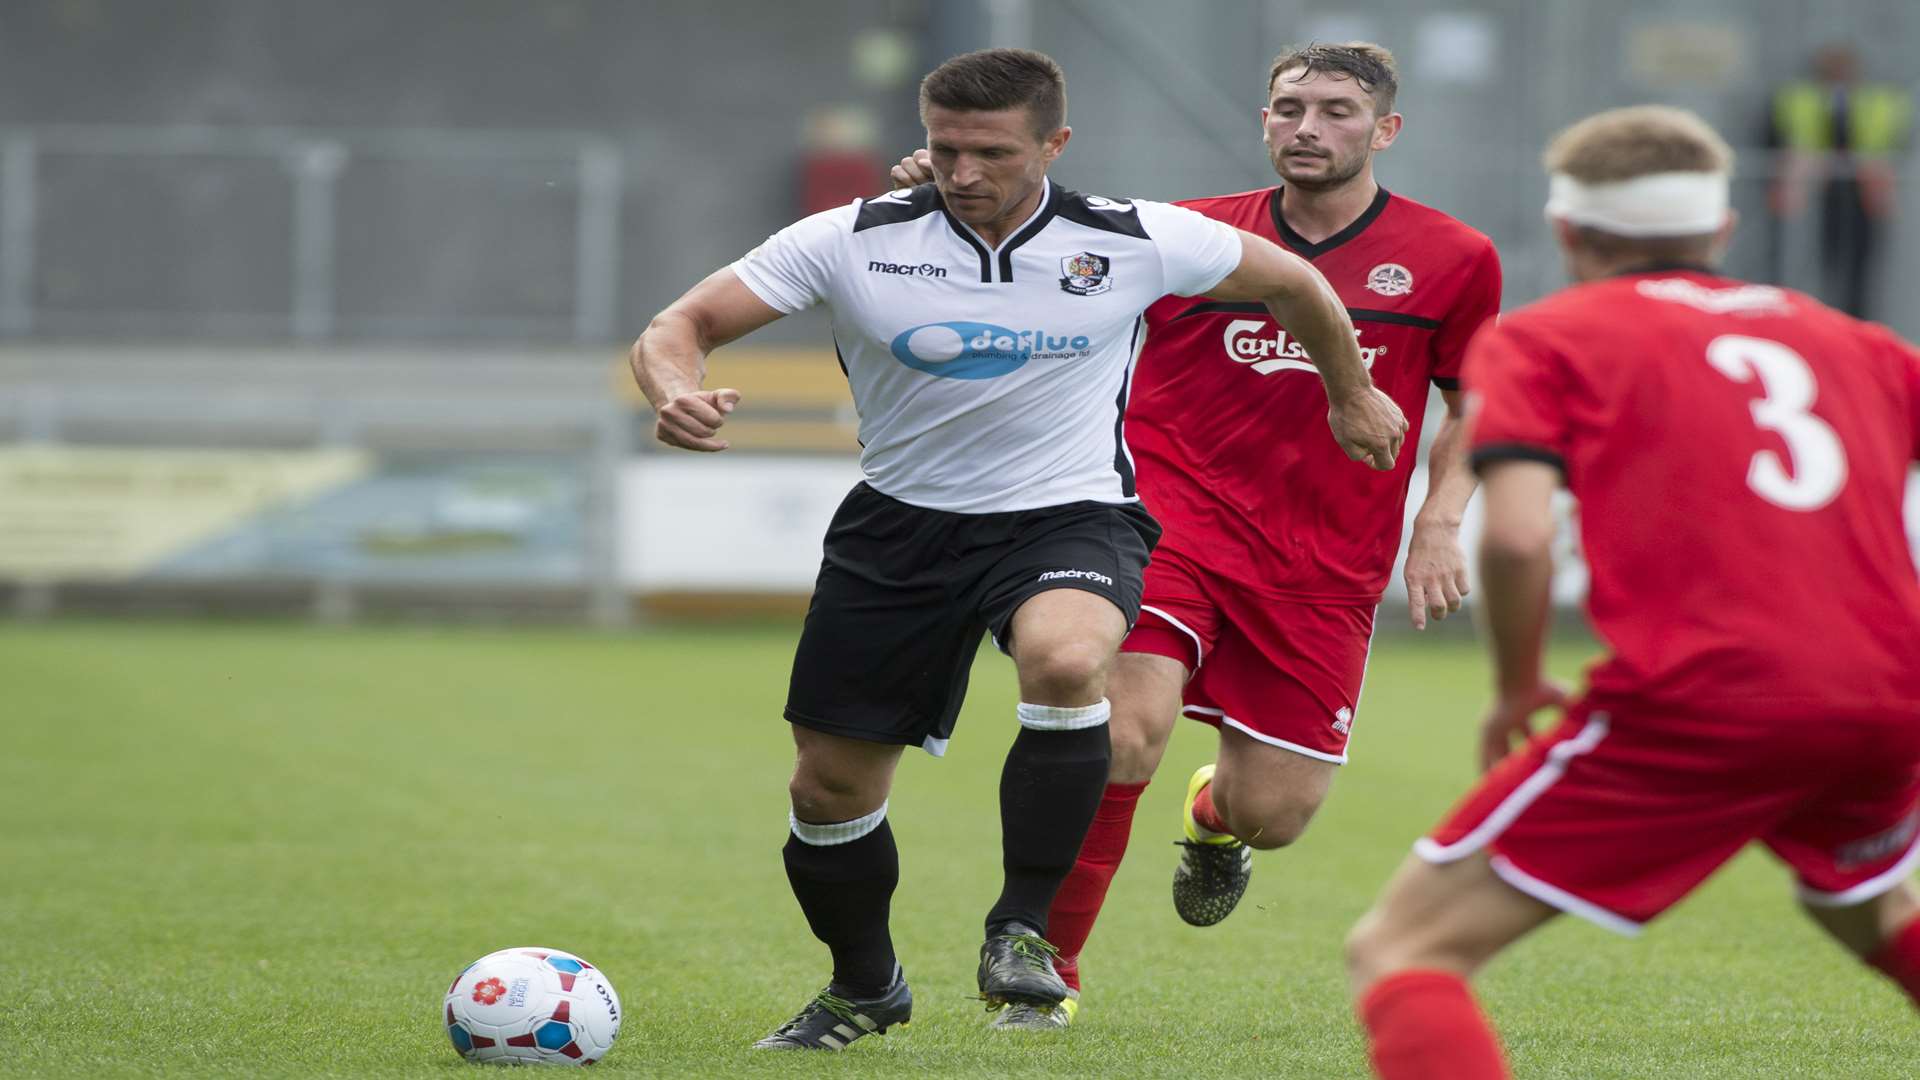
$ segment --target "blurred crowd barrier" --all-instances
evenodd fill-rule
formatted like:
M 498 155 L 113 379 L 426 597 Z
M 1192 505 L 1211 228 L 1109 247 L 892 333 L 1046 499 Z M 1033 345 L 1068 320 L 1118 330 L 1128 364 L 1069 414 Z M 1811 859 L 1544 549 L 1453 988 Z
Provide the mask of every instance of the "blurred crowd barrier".
M 741 388 L 744 402 L 727 429 L 735 448 L 716 456 L 667 451 L 650 440 L 650 419 L 622 363 L 600 350 L 441 352 L 266 348 L 152 348 L 0 347 L 0 603 L 17 616 L 124 611 L 293 615 L 331 621 L 384 617 L 539 618 L 619 625 L 656 615 L 724 615 L 799 610 L 817 573 L 821 537 L 836 505 L 860 476 L 852 404 L 830 351 L 733 349 L 714 354 L 713 383 Z M 1563 504 L 1556 600 L 1577 605 L 1586 587 L 1569 506 Z M 1920 480 L 1908 507 L 1911 533 L 1920 537 Z M 1425 468 L 1414 474 L 1409 509 L 1425 495 Z M 1477 501 L 1462 532 L 1469 546 L 1478 530 Z M 1397 576 L 1387 604 L 1405 603 Z
M 811 588 L 826 520 L 859 473 L 853 408 L 823 320 L 813 315 L 715 354 L 709 385 L 738 386 L 746 400 L 727 430 L 735 449 L 718 456 L 667 453 L 651 441 L 649 416 L 612 342 L 637 330 L 648 313 L 620 305 L 627 159 L 601 136 L 560 132 L 462 131 L 331 132 L 260 128 L 58 126 L 0 130 L 0 609 L 18 614 L 137 610 L 295 614 L 329 621 L 373 617 L 541 617 L 618 625 L 653 615 L 797 610 Z M 1766 213 L 1770 157 L 1750 152 L 1735 191 L 1748 223 L 1731 268 L 1742 275 L 1818 289 L 1820 205 L 1777 225 Z M 1531 299 L 1560 281 L 1532 209 L 1523 242 L 1504 245 L 1511 303 Z M 1577 604 L 1586 584 L 1571 526 L 1563 531 L 1557 600 Z M 1899 202 L 1920 207 L 1920 184 L 1902 177 Z M 667 259 L 683 286 L 706 270 Z M 1914 313 L 1890 301 L 1885 316 L 1897 325 Z M 1459 170 L 1505 168 L 1494 154 Z M 1417 471 L 1409 507 L 1425 493 Z
M 666 205 L 636 198 L 633 160 L 618 143 L 599 134 L 516 130 L 311 129 L 185 125 L 0 127 L 0 340 L 360 343 L 494 341 L 594 345 L 621 339 L 643 315 L 627 306 L 635 293 L 663 302 L 704 272 L 672 251 L 636 244 L 626 221 L 634 203 L 658 217 Z M 1535 299 L 1559 281 L 1557 259 L 1529 192 L 1544 187 L 1530 148 L 1500 145 L 1422 163 L 1403 181 L 1391 156 L 1380 161 L 1384 183 L 1452 210 L 1491 235 L 1503 249 L 1509 306 Z M 1792 216 L 1776 217 L 1786 159 L 1760 146 L 1742 149 L 1733 198 L 1743 223 L 1727 265 L 1732 273 L 1837 298 L 1819 182 L 1805 183 Z M 1875 221 L 1867 314 L 1920 337 L 1920 319 L 1904 301 L 1904 275 L 1914 263 L 1902 214 Z M 705 218 L 749 247 L 762 234 L 740 229 L 749 219 L 768 232 L 797 215 L 797 206 L 746 199 L 738 215 Z M 1150 160 L 1158 153 L 1152 136 L 1115 132 L 1087 151 Z M 1920 208 L 1920 179 L 1894 163 L 1888 205 Z M 1445 192 L 1500 193 L 1500 210 L 1451 205 Z M 811 335 L 784 324 L 768 336 L 791 345 Z

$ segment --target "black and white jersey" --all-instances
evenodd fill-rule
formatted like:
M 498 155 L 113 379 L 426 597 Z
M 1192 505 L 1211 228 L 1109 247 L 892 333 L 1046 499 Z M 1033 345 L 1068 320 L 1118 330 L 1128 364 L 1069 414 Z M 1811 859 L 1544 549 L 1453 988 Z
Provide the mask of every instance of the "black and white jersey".
M 963 514 L 1022 510 L 1087 500 L 1121 504 L 1137 499 L 1121 425 L 1132 367 L 1142 340 L 1141 313 L 1164 294 L 1204 294 L 1239 266 L 1242 248 L 1236 231 L 1190 210 L 1157 202 L 1112 200 L 1068 191 L 1049 181 L 1036 213 L 995 248 L 948 212 L 932 184 L 815 214 L 777 233 L 731 267 L 752 292 L 784 314 L 824 302 L 831 310 L 835 341 L 860 417 L 863 469 L 872 488 L 911 505 Z

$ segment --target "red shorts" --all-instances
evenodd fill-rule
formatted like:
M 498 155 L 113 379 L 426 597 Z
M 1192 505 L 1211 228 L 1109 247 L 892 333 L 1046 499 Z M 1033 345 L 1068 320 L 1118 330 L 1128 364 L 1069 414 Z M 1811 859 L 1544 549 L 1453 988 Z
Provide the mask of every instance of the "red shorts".
M 1487 848 L 1495 872 L 1513 887 L 1562 910 L 1628 935 L 1685 896 L 1748 843 L 1759 839 L 1797 874 L 1803 901 L 1820 907 L 1860 904 L 1896 886 L 1920 863 L 1920 723 L 1912 717 L 1849 720 L 1817 715 L 1794 721 L 1761 721 L 1745 716 L 1707 717 L 1628 703 L 1585 701 L 1573 708 L 1564 721 L 1500 762 L 1414 851 L 1429 862 L 1446 863 Z
M 1217 726 L 1229 726 L 1257 740 L 1325 761 L 1343 764 L 1364 678 L 1374 621 L 1373 605 L 1312 604 L 1261 597 L 1243 584 L 1208 573 L 1190 559 L 1163 548 L 1155 552 L 1145 574 L 1145 594 L 1139 621 L 1122 646 L 1123 651 L 1164 655 L 1184 663 L 1192 674 L 1185 688 L 1185 715 Z

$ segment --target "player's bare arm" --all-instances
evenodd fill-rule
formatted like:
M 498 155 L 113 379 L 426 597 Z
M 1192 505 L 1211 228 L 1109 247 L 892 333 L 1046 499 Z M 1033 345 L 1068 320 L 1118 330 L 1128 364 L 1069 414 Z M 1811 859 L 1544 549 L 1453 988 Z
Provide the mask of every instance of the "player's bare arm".
M 731 269 L 722 269 L 709 276 L 655 317 L 633 345 L 628 359 L 638 385 L 656 411 L 655 437 L 668 445 L 695 451 L 718 452 L 730 444 L 716 435 L 741 398 L 735 388 L 702 389 L 709 352 L 781 317 L 781 313 L 752 293 Z
M 1484 611 L 1494 653 L 1496 700 L 1484 722 L 1480 751 L 1481 766 L 1487 769 L 1507 754 L 1517 738 L 1527 737 L 1531 714 L 1565 701 L 1566 691 L 1544 677 L 1543 662 L 1550 602 L 1552 519 L 1551 500 L 1560 478 L 1555 466 L 1539 462 L 1515 460 L 1491 463 L 1483 479 L 1486 519 L 1480 550 Z
M 1362 360 L 1351 319 L 1332 286 L 1307 261 L 1258 236 L 1241 230 L 1242 258 L 1239 266 L 1207 295 L 1224 300 L 1253 300 L 1265 304 L 1273 318 L 1298 339 L 1321 377 L 1330 400 L 1329 424 L 1347 457 L 1384 471 L 1393 467 L 1409 426 L 1404 414 L 1391 398 L 1374 386 Z
M 1459 390 L 1442 390 L 1447 412 L 1428 452 L 1428 493 L 1415 517 L 1404 574 L 1408 590 L 1410 618 L 1415 630 L 1424 630 L 1430 619 L 1441 620 L 1460 609 L 1463 597 L 1469 592 L 1465 556 L 1460 543 L 1459 531 L 1465 508 L 1477 484 L 1467 458 L 1462 396 Z

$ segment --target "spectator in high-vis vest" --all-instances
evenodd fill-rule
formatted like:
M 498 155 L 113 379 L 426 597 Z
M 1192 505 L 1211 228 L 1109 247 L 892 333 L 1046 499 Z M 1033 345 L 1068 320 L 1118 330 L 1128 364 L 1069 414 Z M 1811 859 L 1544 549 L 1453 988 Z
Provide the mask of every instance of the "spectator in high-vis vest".
M 1904 147 L 1911 123 L 1912 99 L 1902 86 L 1860 81 L 1858 56 L 1846 45 L 1829 45 L 1815 53 L 1812 77 L 1789 82 L 1776 89 L 1771 102 L 1771 145 L 1778 150 L 1768 206 L 1776 221 L 1775 240 L 1776 277 L 1783 277 L 1781 238 L 1789 221 L 1803 215 L 1817 188 L 1821 295 L 1856 318 L 1868 316 L 1880 240 L 1896 207 L 1895 157 Z

